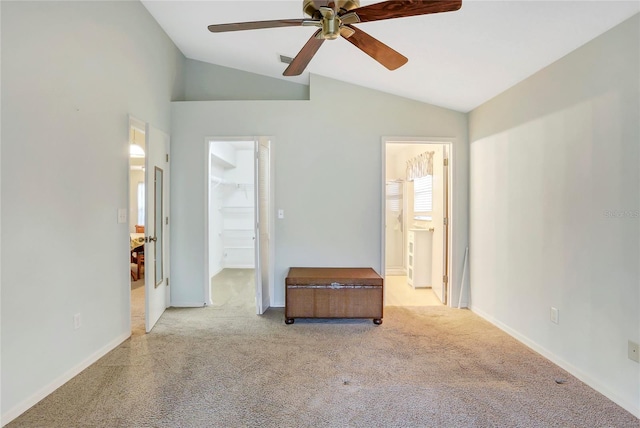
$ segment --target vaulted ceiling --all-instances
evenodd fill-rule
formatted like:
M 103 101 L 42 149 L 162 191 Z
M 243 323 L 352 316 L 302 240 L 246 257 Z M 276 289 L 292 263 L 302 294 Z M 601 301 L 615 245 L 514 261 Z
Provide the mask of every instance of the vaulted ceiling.
M 285 1 L 165 1 L 143 0 L 144 5 L 187 58 L 238 69 L 297 83 L 308 84 L 309 72 L 463 112 L 471 110 L 555 61 L 640 11 L 640 1 L 497 1 L 463 0 L 462 8 L 458 11 L 357 24 L 361 29 L 408 57 L 409 63 L 394 71 L 389 71 L 343 39 L 331 40 L 324 43 L 303 74 L 297 77 L 283 77 L 282 73 L 287 65 L 280 62 L 279 54 L 294 57 L 316 29 L 308 27 L 292 27 L 231 32 L 214 34 L 208 31 L 207 25 L 234 22 L 305 18 L 301 0 Z M 361 6 L 378 2 L 361 0 Z

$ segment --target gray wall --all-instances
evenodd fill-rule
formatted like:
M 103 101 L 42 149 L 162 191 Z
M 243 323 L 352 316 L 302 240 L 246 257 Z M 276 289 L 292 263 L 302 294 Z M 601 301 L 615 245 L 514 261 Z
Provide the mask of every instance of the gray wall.
M 290 82 L 230 68 L 189 59 L 186 60 L 185 67 L 185 101 L 229 100 L 309 100 L 309 86 Z
M 117 209 L 128 207 L 128 114 L 132 114 L 169 133 L 171 99 L 184 99 L 182 69 L 184 58 L 139 2 L 1 2 L 2 102 L 1 228 L 2 300 L 1 305 L 2 415 L 3 423 L 16 416 L 130 334 L 128 224 L 117 224 Z M 74 330 L 73 315 L 81 312 L 82 328 Z
M 285 219 L 276 220 L 275 241 L 275 305 L 284 305 L 284 279 L 289 266 L 371 266 L 380 272 L 381 250 L 382 136 L 455 137 L 454 218 L 454 285 L 459 280 L 467 237 L 468 163 L 467 118 L 464 114 L 312 75 L 311 80 L 311 101 L 247 101 L 175 102 L 172 106 L 172 215 L 172 305 L 202 305 L 204 301 L 206 235 L 204 233 L 206 136 L 273 136 L 273 153 L 275 164 L 275 209 L 285 209 Z
M 640 19 L 637 15 L 470 113 L 471 168 L 470 181 L 470 264 L 472 309 L 512 334 L 636 415 L 640 414 L 640 364 L 627 359 L 627 340 L 640 341 L 640 229 L 639 212 L 640 208 L 639 57 Z M 551 306 L 560 309 L 559 324 L 550 323 Z

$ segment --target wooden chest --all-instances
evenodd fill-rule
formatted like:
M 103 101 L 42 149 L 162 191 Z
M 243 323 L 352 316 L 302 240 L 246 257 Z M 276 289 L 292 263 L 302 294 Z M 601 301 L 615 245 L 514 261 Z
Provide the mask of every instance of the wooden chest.
M 295 267 L 290 269 L 286 278 L 285 307 L 285 323 L 292 324 L 296 318 L 372 318 L 375 324 L 381 324 L 383 315 L 383 280 L 372 268 L 303 268 Z

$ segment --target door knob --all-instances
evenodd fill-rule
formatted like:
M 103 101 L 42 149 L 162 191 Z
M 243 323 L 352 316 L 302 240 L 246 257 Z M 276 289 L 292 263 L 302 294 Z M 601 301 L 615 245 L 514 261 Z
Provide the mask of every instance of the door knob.
M 150 237 L 145 237 L 145 242 L 155 242 L 157 241 L 157 237 L 153 237 L 149 236 Z

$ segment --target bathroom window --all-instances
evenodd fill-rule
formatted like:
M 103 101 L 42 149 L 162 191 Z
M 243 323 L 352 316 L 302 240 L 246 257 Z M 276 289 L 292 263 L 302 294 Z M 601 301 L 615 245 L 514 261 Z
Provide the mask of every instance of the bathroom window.
M 419 220 L 425 220 L 429 221 L 433 219 L 431 215 L 433 208 L 433 176 L 431 175 L 420 177 L 414 179 L 414 219 Z
M 137 225 L 145 225 L 145 182 L 139 182 L 137 188 L 137 200 L 138 204 L 137 219 Z

